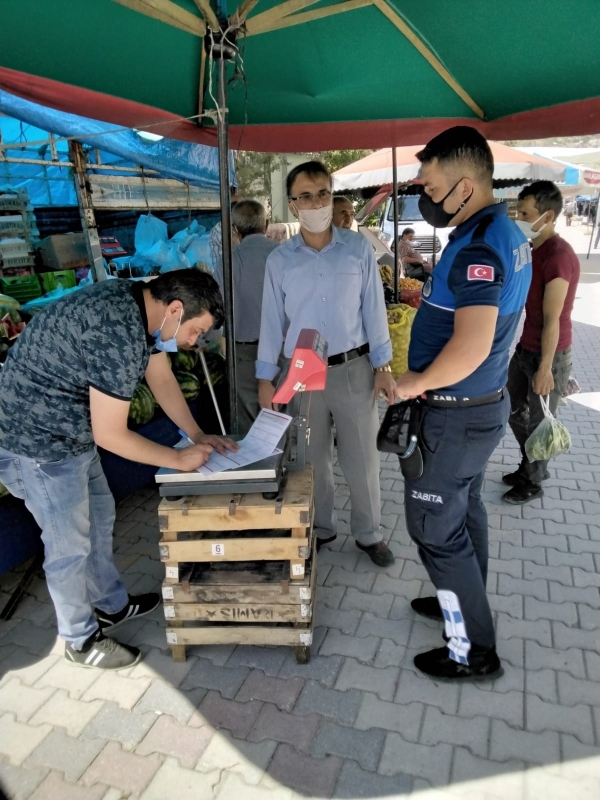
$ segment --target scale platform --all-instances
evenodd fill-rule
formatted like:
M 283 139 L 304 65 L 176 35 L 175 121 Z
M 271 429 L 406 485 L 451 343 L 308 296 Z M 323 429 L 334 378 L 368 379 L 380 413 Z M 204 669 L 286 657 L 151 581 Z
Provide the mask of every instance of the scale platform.
M 177 497 L 195 495 L 241 494 L 252 493 L 278 493 L 283 473 L 283 452 L 258 462 L 238 469 L 217 473 L 212 476 L 205 476 L 195 471 L 186 473 L 166 468 L 159 469 L 154 478 L 159 485 L 159 492 L 162 497 Z

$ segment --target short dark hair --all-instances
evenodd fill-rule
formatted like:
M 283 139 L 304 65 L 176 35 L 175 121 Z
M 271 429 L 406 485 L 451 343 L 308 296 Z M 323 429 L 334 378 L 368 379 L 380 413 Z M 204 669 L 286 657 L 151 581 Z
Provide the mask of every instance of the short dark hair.
M 351 200 L 348 197 L 340 195 L 337 195 L 333 197 L 333 202 L 334 208 L 336 204 L 338 204 L 344 202 L 351 203 L 349 204 L 353 205 Z
M 494 164 L 492 151 L 485 137 L 472 127 L 466 126 L 456 126 L 444 131 L 433 139 L 420 151 L 416 155 L 417 159 L 424 165 L 436 159 L 442 167 L 447 166 L 459 168 L 464 165 L 472 168 L 479 179 L 491 185 L 493 180 Z
M 221 327 L 224 319 L 223 300 L 217 283 L 211 274 L 192 268 L 171 271 L 159 276 L 147 284 L 151 295 L 155 300 L 167 305 L 178 299 L 183 305 L 183 312 L 182 323 L 208 312 L 214 317 L 213 325 L 216 330 Z
M 415 234 L 415 230 L 409 227 L 406 227 L 402 232 L 401 237 L 402 239 L 405 235 L 414 234 Z
M 314 177 L 318 175 L 324 175 L 328 177 L 331 187 L 331 175 L 328 169 L 322 162 L 315 160 L 303 163 L 297 166 L 288 173 L 286 180 L 286 189 L 288 198 L 291 197 L 292 188 L 295 181 L 300 174 L 305 174 L 310 177 Z
M 550 210 L 554 212 L 554 219 L 556 220 L 560 214 L 563 208 L 563 197 L 561 192 L 557 186 L 553 182 L 545 180 L 540 180 L 532 183 L 522 189 L 518 196 L 518 200 L 523 200 L 529 196 L 533 197 L 535 206 L 540 213 L 540 215 Z
M 258 233 L 264 234 L 267 222 L 266 211 L 263 205 L 257 201 L 253 200 L 239 200 L 232 209 L 232 222 L 242 237 Z

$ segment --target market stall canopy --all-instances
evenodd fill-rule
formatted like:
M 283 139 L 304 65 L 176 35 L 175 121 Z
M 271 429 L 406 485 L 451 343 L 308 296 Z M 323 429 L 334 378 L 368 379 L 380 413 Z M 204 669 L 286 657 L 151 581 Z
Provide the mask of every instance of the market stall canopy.
M 600 169 L 600 149 L 592 149 L 585 152 L 564 156 L 562 160 L 581 166 L 586 166 L 592 169 Z
M 131 127 L 152 129 L 170 137 L 214 144 L 215 138 L 214 111 L 216 72 L 203 44 L 205 35 L 216 37 L 223 26 L 238 31 L 236 63 L 229 66 L 232 82 L 229 87 L 230 145 L 237 149 L 285 152 L 417 144 L 456 123 L 473 124 L 493 140 L 596 133 L 600 128 L 600 86 L 594 65 L 600 63 L 600 38 L 581 33 L 600 29 L 600 4 L 595 0 L 546 0 L 542 9 L 547 24 L 540 24 L 541 4 L 510 0 L 481 3 L 465 0 L 443 3 L 438 0 L 262 0 L 229 0 L 128 0 L 2 0 L 3 41 L 0 50 L 0 88 L 45 105 Z
M 59 204 L 77 204 L 72 178 L 64 168 L 57 166 L 57 161 L 69 161 L 68 140 L 73 138 L 92 148 L 92 163 L 98 156 L 103 164 L 114 163 L 116 167 L 140 166 L 152 171 L 156 177 L 174 178 L 209 191 L 218 191 L 219 185 L 218 151 L 214 147 L 173 140 L 157 136 L 150 140 L 132 130 L 117 129 L 101 121 L 63 112 L 25 100 L 0 89 L 0 143 L 4 146 L 0 152 L 0 184 L 10 181 L 11 174 L 17 174 L 33 181 L 17 187 L 27 189 L 34 205 Z M 48 162 L 44 164 L 19 165 L 17 171 L 7 159 L 16 158 Z M 48 179 L 56 179 L 49 189 Z M 230 168 L 233 175 L 233 162 L 230 158 Z
M 534 180 L 545 179 L 559 182 L 564 180 L 566 167 L 548 159 L 523 153 L 516 149 L 496 142 L 490 142 L 494 158 L 494 181 L 501 184 L 530 182 Z M 393 182 L 392 163 L 392 148 L 383 148 L 333 173 L 334 191 L 348 191 L 389 184 Z M 420 165 L 415 155 L 424 145 L 396 148 L 398 184 L 411 182 L 417 179 Z

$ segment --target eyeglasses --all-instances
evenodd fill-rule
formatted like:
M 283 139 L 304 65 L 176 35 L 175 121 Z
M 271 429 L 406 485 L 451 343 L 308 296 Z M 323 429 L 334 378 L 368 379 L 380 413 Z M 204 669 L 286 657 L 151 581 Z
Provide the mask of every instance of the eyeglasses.
M 324 189 L 316 193 L 304 193 L 296 197 L 289 197 L 289 200 L 295 202 L 299 208 L 307 208 L 312 206 L 314 200 L 316 199 L 320 201 L 322 205 L 326 205 L 332 196 L 332 191 Z

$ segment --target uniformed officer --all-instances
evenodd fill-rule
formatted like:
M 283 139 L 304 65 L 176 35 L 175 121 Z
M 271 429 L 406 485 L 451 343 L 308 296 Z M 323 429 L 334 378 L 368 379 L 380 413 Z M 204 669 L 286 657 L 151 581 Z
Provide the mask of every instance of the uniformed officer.
M 409 534 L 418 546 L 422 561 L 437 591 L 437 596 L 414 600 L 411 607 L 420 614 L 444 620 L 447 646 L 417 655 L 413 661 L 418 669 L 434 678 L 459 679 L 495 678 L 503 673 L 496 651 L 493 620 L 486 594 L 488 550 L 487 513 L 480 497 L 486 463 L 504 434 L 511 404 L 505 388 L 509 353 L 531 281 L 531 254 L 526 238 L 507 215 L 506 204 L 494 202 L 492 180 L 494 165 L 488 142 L 475 129 L 460 126 L 448 130 L 431 140 L 417 156 L 421 163 L 424 189 L 419 205 L 423 218 L 434 227 L 456 226 L 442 257 L 424 286 L 422 304 L 414 320 L 409 353 L 409 370 L 397 382 L 397 395 L 403 399 L 421 397 L 424 405 L 420 430 L 423 467 L 421 478 L 406 481 L 406 517 Z

